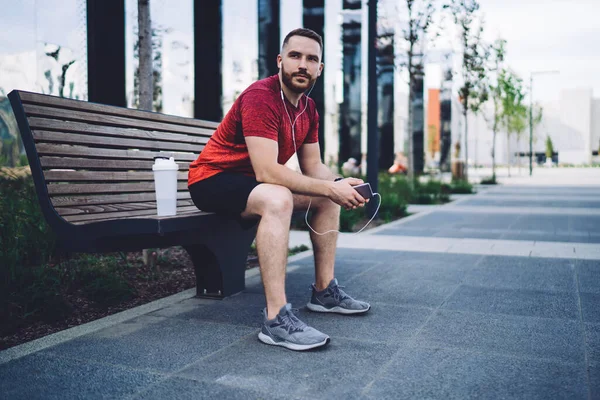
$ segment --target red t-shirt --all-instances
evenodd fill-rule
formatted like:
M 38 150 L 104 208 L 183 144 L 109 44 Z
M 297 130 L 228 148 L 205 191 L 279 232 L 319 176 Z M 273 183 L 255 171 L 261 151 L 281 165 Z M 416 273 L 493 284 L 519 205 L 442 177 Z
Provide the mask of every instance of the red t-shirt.
M 294 126 L 294 130 L 297 149 L 304 143 L 314 143 L 318 141 L 318 125 L 319 117 L 313 100 L 305 96 L 301 98 L 296 108 L 286 99 L 281 99 L 281 89 L 278 74 L 255 82 L 251 85 L 240 95 L 214 133 L 197 159 L 189 165 L 188 186 L 224 171 L 235 172 L 255 176 L 245 141 L 246 136 L 256 136 L 271 139 L 277 142 L 279 147 L 278 164 L 285 164 L 294 153 L 291 124 L 301 112 Z M 284 100 L 289 116 L 284 109 Z

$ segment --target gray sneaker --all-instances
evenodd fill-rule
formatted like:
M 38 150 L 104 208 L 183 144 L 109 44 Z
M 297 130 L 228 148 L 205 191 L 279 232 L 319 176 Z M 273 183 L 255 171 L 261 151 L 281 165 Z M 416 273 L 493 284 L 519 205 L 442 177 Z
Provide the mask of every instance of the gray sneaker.
M 326 345 L 330 340 L 329 336 L 307 325 L 295 316 L 289 303 L 281 308 L 277 316 L 271 320 L 267 320 L 267 312 L 266 308 L 263 310 L 264 318 L 261 331 L 258 335 L 259 340 L 267 344 L 285 347 L 292 350 L 306 350 Z
M 329 284 L 327 288 L 322 291 L 318 292 L 314 284 L 312 286 L 312 294 L 310 302 L 307 304 L 307 308 L 312 311 L 319 312 L 329 312 L 343 314 L 355 314 L 364 313 L 370 310 L 370 304 L 360 301 L 354 299 L 343 291 L 339 285 L 337 279 L 333 279 Z

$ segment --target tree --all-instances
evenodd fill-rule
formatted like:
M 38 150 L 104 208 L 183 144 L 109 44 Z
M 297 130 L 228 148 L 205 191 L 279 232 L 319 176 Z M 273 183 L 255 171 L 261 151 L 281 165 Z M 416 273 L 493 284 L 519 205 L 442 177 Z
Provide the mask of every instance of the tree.
M 138 0 L 138 41 L 139 63 L 138 72 L 139 96 L 139 103 L 138 108 L 144 110 L 153 111 L 153 69 L 152 46 L 152 26 L 150 16 L 150 7 L 149 0 Z M 148 265 L 150 261 L 149 259 L 150 249 L 143 249 L 142 257 L 145 265 Z
M 502 126 L 506 129 L 507 141 L 508 173 L 510 177 L 510 139 L 512 134 L 520 130 L 524 130 L 527 116 L 527 107 L 522 103 L 525 96 L 524 88 L 522 79 L 515 74 L 507 70 L 503 70 L 500 74 L 498 79 L 498 83 L 502 92 L 502 115 L 501 113 Z
M 152 26 L 150 16 L 150 7 L 149 0 L 138 0 L 138 27 L 139 73 L 139 109 L 152 111 L 153 99 L 153 71 L 152 48 Z
M 532 106 L 531 113 L 530 112 L 530 106 L 525 106 L 526 115 L 532 117 L 531 125 L 533 131 L 537 125 L 541 124 L 543 108 L 537 104 Z M 525 117 L 528 119 L 520 121 L 515 127 L 515 131 L 517 140 L 517 147 L 519 154 L 521 153 L 520 148 L 520 142 L 526 134 L 526 130 L 528 127 L 527 122 L 529 117 Z M 518 164 L 519 174 L 521 170 L 521 159 L 519 155 Z
M 554 150 L 553 144 L 552 140 L 548 134 L 546 137 L 546 141 L 545 143 L 546 149 L 545 153 L 547 158 L 551 160 L 553 156 Z
M 483 19 L 477 16 L 477 12 L 480 6 L 477 0 L 451 0 L 450 4 L 445 5 L 444 8 L 449 8 L 460 31 L 460 37 L 463 50 L 463 56 L 461 72 L 463 81 L 462 86 L 459 90 L 459 95 L 462 106 L 462 111 L 465 123 L 464 135 L 465 139 L 465 166 L 464 173 L 466 179 L 468 175 L 468 123 L 467 116 L 469 111 L 478 114 L 481 110 L 481 105 L 487 100 L 486 63 L 489 56 L 489 48 L 484 45 L 481 38 L 484 27 Z
M 435 11 L 434 0 L 405 0 L 408 13 L 408 27 L 403 30 L 404 38 L 408 44 L 407 54 L 407 59 L 405 63 L 400 64 L 408 69 L 409 77 L 408 136 L 408 174 L 411 181 L 414 176 L 414 158 L 413 151 L 414 147 L 413 128 L 414 117 L 412 107 L 414 99 L 415 85 L 418 77 L 423 74 L 424 67 L 423 62 L 423 58 L 425 38 L 432 23 Z
M 496 73 L 495 82 L 490 82 L 488 91 L 491 95 L 493 103 L 493 115 L 491 125 L 493 134 L 492 149 L 492 180 L 496 182 L 496 142 L 497 134 L 502 122 L 502 87 L 499 83 L 499 77 L 506 53 L 506 41 L 502 39 L 497 39 L 492 46 L 492 65 L 489 70 Z

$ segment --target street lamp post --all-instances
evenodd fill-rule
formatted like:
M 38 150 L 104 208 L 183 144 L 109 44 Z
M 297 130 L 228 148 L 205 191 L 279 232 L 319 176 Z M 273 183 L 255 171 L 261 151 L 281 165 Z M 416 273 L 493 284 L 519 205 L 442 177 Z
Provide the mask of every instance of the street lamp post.
M 530 75 L 530 97 L 529 120 L 529 175 L 532 176 L 532 167 L 533 149 L 532 145 L 533 137 L 533 79 L 534 75 L 551 74 L 557 74 L 560 72 L 556 70 L 550 71 L 532 71 Z

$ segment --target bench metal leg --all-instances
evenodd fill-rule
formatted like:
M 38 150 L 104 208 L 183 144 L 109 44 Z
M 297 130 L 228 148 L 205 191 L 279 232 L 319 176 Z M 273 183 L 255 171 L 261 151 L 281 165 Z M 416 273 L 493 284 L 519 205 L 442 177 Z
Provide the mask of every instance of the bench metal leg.
M 251 239 L 246 245 L 238 244 L 225 247 L 225 243 L 217 248 L 209 249 L 205 245 L 185 246 L 186 251 L 190 254 L 195 269 L 197 284 L 197 297 L 221 299 L 245 290 L 245 270 L 248 251 L 251 243 Z

